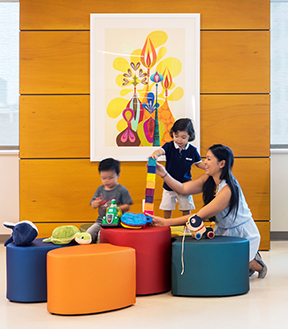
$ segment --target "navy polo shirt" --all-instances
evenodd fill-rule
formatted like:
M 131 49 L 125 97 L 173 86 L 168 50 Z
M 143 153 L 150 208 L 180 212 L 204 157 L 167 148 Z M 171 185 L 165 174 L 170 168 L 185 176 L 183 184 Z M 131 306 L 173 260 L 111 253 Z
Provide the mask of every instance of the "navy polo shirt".
M 182 183 L 191 180 L 191 167 L 193 163 L 197 163 L 202 162 L 202 160 L 196 148 L 192 144 L 188 143 L 186 148 L 182 150 L 178 147 L 179 146 L 172 141 L 171 142 L 165 143 L 162 147 L 165 153 L 166 159 L 166 169 L 169 174 L 178 181 Z M 173 191 L 164 181 L 163 188 L 169 191 Z

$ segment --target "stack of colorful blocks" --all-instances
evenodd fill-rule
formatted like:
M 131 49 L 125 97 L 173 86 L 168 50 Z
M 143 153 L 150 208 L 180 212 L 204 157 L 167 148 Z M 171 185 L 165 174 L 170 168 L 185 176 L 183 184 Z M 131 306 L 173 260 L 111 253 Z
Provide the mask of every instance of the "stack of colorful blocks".
M 154 213 L 154 195 L 156 180 L 156 159 L 149 158 L 148 162 L 147 175 L 146 183 L 145 200 L 144 211 L 146 214 L 153 215 Z

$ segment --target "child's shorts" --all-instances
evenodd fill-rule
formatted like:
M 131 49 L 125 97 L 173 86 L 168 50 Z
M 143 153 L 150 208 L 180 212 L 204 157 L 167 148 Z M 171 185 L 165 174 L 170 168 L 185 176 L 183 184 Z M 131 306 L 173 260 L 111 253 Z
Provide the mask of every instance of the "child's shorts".
M 184 195 L 178 194 L 174 191 L 168 191 L 164 189 L 163 190 L 162 199 L 159 209 L 164 210 L 170 211 L 175 210 L 175 206 L 178 199 L 179 205 L 179 211 L 183 211 L 193 209 L 195 209 L 195 207 L 192 195 Z

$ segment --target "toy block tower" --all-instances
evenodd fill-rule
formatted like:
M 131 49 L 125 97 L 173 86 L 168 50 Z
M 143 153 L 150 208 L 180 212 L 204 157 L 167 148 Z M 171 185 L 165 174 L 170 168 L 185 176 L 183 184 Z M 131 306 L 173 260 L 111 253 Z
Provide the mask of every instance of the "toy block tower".
M 149 158 L 148 162 L 147 175 L 146 183 L 145 198 L 144 212 L 147 214 L 153 215 L 154 213 L 154 195 L 156 180 L 156 159 Z

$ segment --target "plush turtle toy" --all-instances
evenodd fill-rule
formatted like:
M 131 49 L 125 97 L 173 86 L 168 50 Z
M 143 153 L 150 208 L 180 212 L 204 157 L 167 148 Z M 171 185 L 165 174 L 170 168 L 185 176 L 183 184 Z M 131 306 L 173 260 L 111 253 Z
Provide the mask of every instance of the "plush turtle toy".
M 74 240 L 79 244 L 90 244 L 92 240 L 90 234 L 85 232 L 80 232 L 80 231 L 76 226 L 70 225 L 65 225 L 56 228 L 53 230 L 52 235 L 50 238 L 43 239 L 42 241 L 45 242 L 51 242 L 55 244 L 68 244 L 72 241 Z

